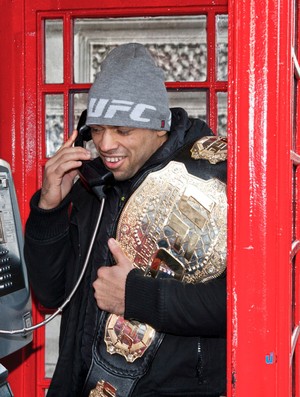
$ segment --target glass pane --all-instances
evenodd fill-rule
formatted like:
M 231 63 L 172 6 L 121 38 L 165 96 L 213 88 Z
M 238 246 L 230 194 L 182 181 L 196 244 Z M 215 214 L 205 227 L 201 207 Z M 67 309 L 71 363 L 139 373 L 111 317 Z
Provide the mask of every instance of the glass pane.
M 45 325 L 45 376 L 48 378 L 52 378 L 57 361 L 58 357 L 58 342 L 60 326 L 61 316 L 59 315 Z M 46 315 L 46 318 L 50 316 Z
M 63 94 L 57 94 L 53 95 L 47 94 L 45 97 L 45 104 L 46 108 L 45 113 L 46 117 L 45 121 L 46 143 L 46 157 L 51 157 L 60 148 L 63 143 L 64 137 L 64 128 L 63 105 Z
M 228 15 L 216 15 L 216 50 L 217 72 L 217 80 L 222 81 L 227 81 L 228 77 Z
M 190 117 L 196 118 L 196 117 L 200 118 L 206 122 L 207 108 L 207 100 L 206 91 L 194 90 L 187 90 L 179 91 L 175 90 L 173 91 L 168 91 L 170 107 L 181 107 L 185 109 Z
M 77 128 L 77 124 L 78 124 L 81 113 L 87 108 L 88 93 L 86 92 L 82 92 L 78 93 L 72 94 L 72 99 L 74 106 L 73 105 L 74 110 L 73 115 L 74 113 L 74 118 L 73 123 L 70 129 L 70 131 Z
M 217 93 L 218 113 L 218 119 L 217 134 L 221 136 L 226 136 L 227 134 L 227 92 L 219 92 Z
M 76 83 L 82 83 L 93 82 L 96 74 L 100 69 L 101 62 L 112 49 L 118 45 L 130 42 L 138 42 L 144 44 L 156 58 L 158 65 L 164 69 L 166 81 L 205 81 L 207 74 L 207 50 L 206 15 L 198 16 L 184 16 L 136 18 L 77 19 L 74 23 L 74 79 Z
M 45 83 L 63 83 L 63 24 L 62 20 L 46 20 L 45 23 Z

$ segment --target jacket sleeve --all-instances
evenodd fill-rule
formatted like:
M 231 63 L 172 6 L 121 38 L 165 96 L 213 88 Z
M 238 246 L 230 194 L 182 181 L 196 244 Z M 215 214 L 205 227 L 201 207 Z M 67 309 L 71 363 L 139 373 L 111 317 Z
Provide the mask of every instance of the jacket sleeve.
M 52 308 L 57 307 L 63 302 L 65 295 L 65 267 L 67 262 L 72 254 L 69 236 L 69 220 L 68 211 L 70 202 L 68 198 L 63 201 L 60 206 L 52 210 L 43 210 L 38 207 L 38 203 L 40 195 L 40 190 L 32 197 L 30 205 L 31 211 L 25 227 L 24 250 L 25 260 L 27 267 L 30 284 L 39 302 L 46 307 Z
M 126 284 L 125 307 L 125 313 L 124 317 L 128 319 L 134 319 L 148 324 L 158 331 L 175 335 L 190 336 L 226 336 L 226 277 L 225 273 L 219 277 L 205 283 L 191 284 L 185 283 L 172 279 L 155 279 L 148 277 L 144 277 L 140 270 L 134 269 L 128 275 Z

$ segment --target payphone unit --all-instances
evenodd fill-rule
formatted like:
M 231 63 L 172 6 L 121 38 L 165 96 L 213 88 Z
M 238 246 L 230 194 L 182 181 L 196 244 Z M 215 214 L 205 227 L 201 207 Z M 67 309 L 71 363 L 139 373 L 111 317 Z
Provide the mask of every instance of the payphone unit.
M 18 204 L 10 167 L 6 161 L 0 159 L 0 314 L 0 329 L 15 329 L 31 326 L 31 301 L 26 268 L 23 253 L 23 236 Z M 32 333 L 25 333 L 27 334 L 7 335 L 0 334 L 0 359 L 18 350 L 28 344 L 32 339 Z

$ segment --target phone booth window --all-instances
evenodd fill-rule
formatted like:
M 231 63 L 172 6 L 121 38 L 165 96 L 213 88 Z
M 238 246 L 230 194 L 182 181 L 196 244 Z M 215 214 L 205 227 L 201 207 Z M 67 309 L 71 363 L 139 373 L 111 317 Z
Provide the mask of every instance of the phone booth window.
M 101 67 L 101 62 L 112 49 L 119 45 L 130 42 L 136 42 L 144 44 L 154 57 L 158 66 L 163 69 L 171 107 L 183 107 L 191 117 L 198 117 L 206 121 L 216 135 L 227 136 L 227 75 L 228 53 L 228 28 L 227 7 L 204 7 L 197 15 L 115 17 L 104 18 L 100 16 L 94 18 L 74 17 L 62 13 L 55 18 L 42 14 L 39 20 L 41 25 L 40 46 L 43 50 L 43 67 L 39 69 L 38 97 L 42 98 L 39 109 L 42 131 L 40 145 L 40 168 L 38 172 L 39 183 L 41 184 L 44 164 L 59 148 L 77 124 L 82 111 L 86 109 L 88 91 Z M 48 323 L 44 329 L 37 330 L 41 340 L 45 337 L 45 351 L 37 353 L 42 355 L 39 362 L 44 364 L 44 378 L 39 380 L 42 390 L 46 393 L 58 356 L 58 341 L 60 316 Z M 42 319 L 48 316 L 50 312 L 42 307 L 38 307 Z
M 81 90 L 80 86 L 92 83 L 101 66 L 101 62 L 114 47 L 127 42 L 134 41 L 144 44 L 156 59 L 157 65 L 164 70 L 166 82 L 169 93 L 170 107 L 184 107 L 191 117 L 199 117 L 209 122 L 207 118 L 209 109 L 215 125 L 213 130 L 220 135 L 226 135 L 227 127 L 227 63 L 228 41 L 227 33 L 228 25 L 227 14 L 215 14 L 214 32 L 208 34 L 208 15 L 164 17 L 138 18 L 74 19 L 72 28 L 73 34 L 73 64 L 70 68 L 72 82 L 79 86 L 69 94 L 70 117 L 69 124 L 74 129 L 81 113 L 86 108 L 87 94 L 87 89 Z M 62 83 L 64 72 L 63 21 L 59 19 L 55 20 L 45 19 L 45 71 L 44 82 L 49 85 Z M 45 107 L 46 157 L 51 157 L 63 142 L 64 120 L 64 113 L 63 94 L 45 94 Z M 209 50 L 215 42 L 215 54 L 209 54 Z

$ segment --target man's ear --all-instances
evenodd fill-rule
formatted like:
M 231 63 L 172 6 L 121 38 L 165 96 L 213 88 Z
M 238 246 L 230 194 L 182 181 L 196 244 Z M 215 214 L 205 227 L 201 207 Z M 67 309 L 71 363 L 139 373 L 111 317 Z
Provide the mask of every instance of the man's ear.
M 163 130 L 159 130 L 158 132 L 157 130 L 157 135 L 160 137 L 162 137 L 168 133 L 168 131 Z

